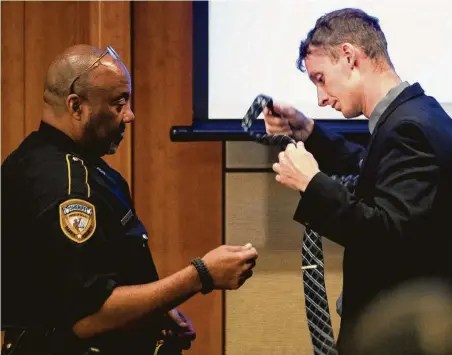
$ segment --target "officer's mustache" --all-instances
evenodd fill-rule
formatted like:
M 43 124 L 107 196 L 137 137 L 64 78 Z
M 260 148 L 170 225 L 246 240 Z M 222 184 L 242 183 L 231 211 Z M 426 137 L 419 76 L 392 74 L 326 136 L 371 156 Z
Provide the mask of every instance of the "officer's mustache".
M 124 122 L 121 122 L 119 126 L 118 131 L 117 138 L 118 142 L 122 140 L 124 138 L 124 134 L 125 132 L 126 126 Z
M 121 134 L 124 133 L 124 132 L 126 128 L 126 126 L 124 122 L 123 121 L 120 123 L 119 130 Z

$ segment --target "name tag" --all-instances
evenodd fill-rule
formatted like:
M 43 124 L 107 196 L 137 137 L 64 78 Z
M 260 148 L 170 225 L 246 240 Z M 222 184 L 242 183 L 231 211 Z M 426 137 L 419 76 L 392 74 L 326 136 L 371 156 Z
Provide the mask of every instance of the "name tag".
M 132 210 L 129 210 L 126 214 L 121 220 L 121 223 L 124 227 L 127 224 L 132 217 L 133 215 Z

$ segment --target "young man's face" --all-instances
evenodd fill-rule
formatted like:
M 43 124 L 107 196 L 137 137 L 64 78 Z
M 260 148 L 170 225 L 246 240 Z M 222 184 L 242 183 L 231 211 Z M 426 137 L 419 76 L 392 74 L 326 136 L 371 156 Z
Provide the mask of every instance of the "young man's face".
M 339 60 L 334 59 L 325 51 L 316 51 L 308 55 L 305 59 L 305 66 L 310 79 L 316 86 L 319 106 L 330 106 L 343 114 L 345 118 L 359 117 L 362 113 L 361 99 L 362 95 L 359 89 L 359 73 L 350 61 L 350 57 L 344 54 L 339 54 Z

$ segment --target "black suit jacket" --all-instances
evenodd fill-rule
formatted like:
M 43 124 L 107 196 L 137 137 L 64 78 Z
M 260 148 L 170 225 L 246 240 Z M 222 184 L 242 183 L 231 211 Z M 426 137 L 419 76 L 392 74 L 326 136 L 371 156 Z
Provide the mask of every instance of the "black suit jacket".
M 295 214 L 294 219 L 345 247 L 343 266 L 343 312 L 341 320 L 340 350 L 350 339 L 354 322 L 372 300 L 381 292 L 387 291 L 403 282 L 426 277 L 439 277 L 450 282 L 452 278 L 452 120 L 433 97 L 426 96 L 420 85 L 416 83 L 403 91 L 382 115 L 371 137 L 367 149 L 346 141 L 342 136 L 330 133 L 317 122 L 311 136 L 306 143 L 306 147 L 318 161 L 321 172 L 314 177 L 303 194 Z M 334 174 L 360 173 L 354 196 L 341 185 L 326 175 Z

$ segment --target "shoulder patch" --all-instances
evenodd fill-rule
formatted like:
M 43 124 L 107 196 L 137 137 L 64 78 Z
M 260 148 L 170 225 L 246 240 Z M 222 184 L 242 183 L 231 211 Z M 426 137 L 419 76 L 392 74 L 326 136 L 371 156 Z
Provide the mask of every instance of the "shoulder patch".
M 96 215 L 95 206 L 85 200 L 77 199 L 70 199 L 60 204 L 59 208 L 60 226 L 62 231 L 68 238 L 77 243 L 84 243 L 94 234 L 96 227 Z

